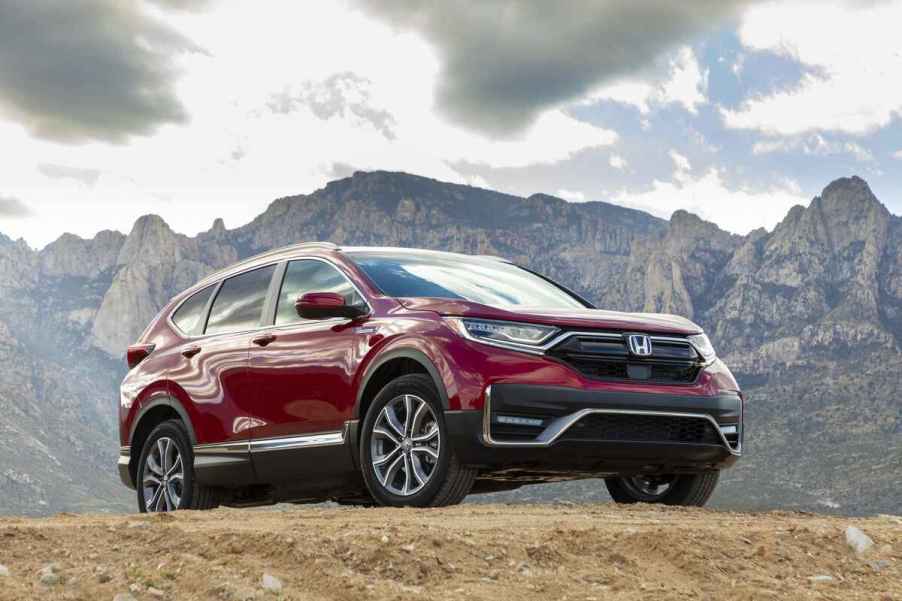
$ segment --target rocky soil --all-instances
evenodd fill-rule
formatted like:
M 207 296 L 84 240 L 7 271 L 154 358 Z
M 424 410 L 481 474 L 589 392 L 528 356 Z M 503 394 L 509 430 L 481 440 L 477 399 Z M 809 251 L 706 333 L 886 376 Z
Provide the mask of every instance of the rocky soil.
M 2 518 L 0 526 L 0 600 L 39 599 L 106 600 L 389 599 L 489 599 L 493 601 L 533 599 L 613 600 L 622 599 L 862 599 L 886 601 L 902 599 L 902 518 L 895 516 L 849 519 L 798 513 L 719 513 L 712 510 L 572 503 L 551 505 L 482 505 L 430 510 L 321 507 L 277 511 L 223 510 L 158 515 L 113 517 L 60 515 L 48 519 Z

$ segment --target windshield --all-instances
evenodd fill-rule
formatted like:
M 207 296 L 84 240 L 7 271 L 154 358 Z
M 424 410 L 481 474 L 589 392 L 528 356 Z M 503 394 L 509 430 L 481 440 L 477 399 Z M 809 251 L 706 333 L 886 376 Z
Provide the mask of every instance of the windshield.
M 485 258 L 446 254 L 414 254 L 377 251 L 351 251 L 346 254 L 362 269 L 384 294 L 393 297 L 427 297 L 465 300 L 497 307 L 526 307 L 555 309 L 568 308 L 585 308 L 584 304 L 566 291 L 541 277 L 515 265 Z

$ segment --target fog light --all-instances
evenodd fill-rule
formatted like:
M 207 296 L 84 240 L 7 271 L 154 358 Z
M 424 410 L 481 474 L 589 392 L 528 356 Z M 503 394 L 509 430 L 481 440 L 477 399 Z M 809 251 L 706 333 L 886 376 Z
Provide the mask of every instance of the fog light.
M 510 425 L 529 426 L 537 427 L 543 425 L 543 419 L 500 415 L 495 418 L 497 423 Z
M 738 427 L 735 425 L 729 425 L 725 426 L 720 426 L 720 431 L 725 435 L 734 435 L 738 433 Z

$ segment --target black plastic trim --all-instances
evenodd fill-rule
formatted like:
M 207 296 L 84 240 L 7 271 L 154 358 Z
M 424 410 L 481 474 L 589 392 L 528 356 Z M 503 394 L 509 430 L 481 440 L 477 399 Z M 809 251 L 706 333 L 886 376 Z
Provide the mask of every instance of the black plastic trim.
M 447 410 L 449 406 L 449 400 L 443 382 L 437 369 L 427 355 L 416 349 L 405 347 L 390 350 L 379 356 L 367 369 L 358 389 L 354 412 L 354 419 L 360 419 L 364 418 L 359 413 L 363 395 L 371 378 L 384 364 L 395 359 L 404 358 L 415 361 L 425 369 L 432 379 L 440 398 L 443 408 Z

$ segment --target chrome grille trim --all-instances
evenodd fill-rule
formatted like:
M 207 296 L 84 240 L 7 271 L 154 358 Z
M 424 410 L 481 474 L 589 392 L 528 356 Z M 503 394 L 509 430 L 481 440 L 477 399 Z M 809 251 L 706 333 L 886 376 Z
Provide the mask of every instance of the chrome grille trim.
M 483 431 L 482 435 L 484 444 L 491 447 L 507 447 L 546 448 L 555 443 L 564 433 L 585 416 L 595 414 L 635 415 L 657 417 L 674 417 L 693 418 L 707 420 L 718 434 L 722 444 L 733 456 L 741 456 L 741 448 L 733 449 L 720 429 L 720 425 L 711 415 L 696 413 L 647 411 L 642 410 L 602 409 L 587 408 L 554 419 L 536 439 L 531 441 L 501 441 L 493 439 L 491 432 L 491 386 L 486 388 L 483 412 Z

